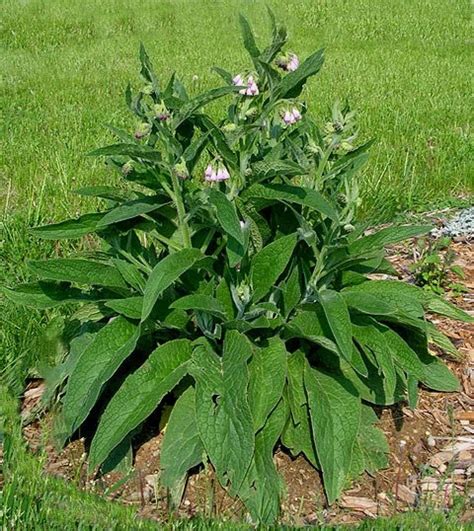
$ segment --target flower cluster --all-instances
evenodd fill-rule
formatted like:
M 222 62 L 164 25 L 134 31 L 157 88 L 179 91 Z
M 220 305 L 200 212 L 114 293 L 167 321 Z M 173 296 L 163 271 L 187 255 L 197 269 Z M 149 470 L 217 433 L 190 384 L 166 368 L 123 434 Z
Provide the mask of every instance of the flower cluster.
M 276 62 L 277 66 L 286 71 L 291 72 L 295 71 L 299 66 L 299 59 L 297 55 L 293 53 L 289 53 L 289 54 L 279 57 Z
M 218 181 L 222 181 L 226 180 L 230 178 L 229 172 L 225 166 L 221 165 L 218 166 L 217 171 L 212 164 L 209 164 L 204 172 L 205 180 L 213 182 Z
M 168 120 L 171 116 L 171 114 L 163 103 L 159 104 L 154 105 L 154 114 L 155 118 L 162 122 L 164 122 Z
M 295 107 L 291 108 L 293 109 L 287 109 L 283 115 L 283 122 L 287 125 L 291 125 L 295 123 L 300 120 L 301 120 L 302 116 L 298 109 Z
M 232 81 L 235 86 L 245 86 L 248 88 L 244 88 L 239 91 L 240 95 L 255 96 L 259 94 L 259 88 L 257 84 L 252 75 L 249 76 L 246 84 L 245 82 L 240 74 L 239 74 L 234 77 Z
M 149 134 L 151 130 L 151 125 L 148 123 L 144 122 L 140 124 L 139 125 L 134 134 L 135 139 L 139 140 L 143 138 Z

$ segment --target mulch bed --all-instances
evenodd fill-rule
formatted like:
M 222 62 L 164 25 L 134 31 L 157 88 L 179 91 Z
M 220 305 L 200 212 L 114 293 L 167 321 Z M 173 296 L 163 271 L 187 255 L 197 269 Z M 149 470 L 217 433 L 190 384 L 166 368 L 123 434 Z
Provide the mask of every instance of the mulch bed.
M 282 522 L 291 525 L 354 523 L 366 518 L 392 514 L 422 506 L 443 510 L 451 508 L 456 497 L 462 497 L 468 506 L 474 499 L 474 332 L 472 326 L 432 316 L 431 320 L 451 339 L 462 355 L 459 361 L 444 358 L 463 384 L 459 393 L 436 393 L 421 388 L 418 407 L 414 412 L 403 404 L 381 409 L 379 425 L 386 435 L 390 446 L 390 466 L 372 476 L 365 474 L 355 481 L 334 506 L 327 508 L 319 474 L 301 457 L 294 459 L 281 450 L 276 452 L 275 462 L 287 485 L 287 494 L 282 505 Z M 84 440 L 75 440 L 58 454 L 48 438 L 51 417 L 47 415 L 24 426 L 24 435 L 32 452 L 45 451 L 47 456 L 45 467 L 47 472 L 77 483 L 79 487 L 101 493 L 109 498 L 136 505 L 141 516 L 162 520 L 170 512 L 166 493 L 159 486 L 159 460 L 161 436 L 157 417 L 147 424 L 149 430 L 135 449 L 135 467 L 122 485 L 120 473 L 112 473 L 96 480 L 86 477 Z M 230 498 L 215 480 L 211 470 L 199 469 L 189 480 L 177 516 L 184 518 L 200 515 L 245 520 L 245 511 L 241 504 Z M 457 256 L 456 262 L 463 267 L 465 274 L 464 284 L 468 291 L 451 300 L 470 313 L 474 313 L 474 245 L 468 241 L 459 241 L 451 244 Z M 413 242 L 392 247 L 389 251 L 389 257 L 402 280 L 411 281 L 408 265 L 413 262 Z M 26 416 L 39 401 L 43 387 L 42 381 L 31 381 L 24 395 L 22 414 Z M 467 507 L 464 519 L 474 519 L 474 512 Z

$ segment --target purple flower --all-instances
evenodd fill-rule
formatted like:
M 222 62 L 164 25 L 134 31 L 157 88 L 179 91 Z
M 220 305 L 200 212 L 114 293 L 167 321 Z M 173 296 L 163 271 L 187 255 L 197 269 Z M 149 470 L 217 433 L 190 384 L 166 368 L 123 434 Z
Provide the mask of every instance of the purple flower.
M 204 172 L 205 180 L 211 182 L 221 181 L 229 179 L 230 175 L 226 167 L 222 165 L 219 165 L 217 171 L 210 163 Z
M 221 181 L 226 180 L 230 178 L 230 175 L 226 167 L 224 166 L 219 166 L 216 176 L 216 181 Z
M 292 113 L 288 110 L 286 110 L 283 116 L 283 120 L 286 125 L 289 125 L 294 123 L 294 118 Z

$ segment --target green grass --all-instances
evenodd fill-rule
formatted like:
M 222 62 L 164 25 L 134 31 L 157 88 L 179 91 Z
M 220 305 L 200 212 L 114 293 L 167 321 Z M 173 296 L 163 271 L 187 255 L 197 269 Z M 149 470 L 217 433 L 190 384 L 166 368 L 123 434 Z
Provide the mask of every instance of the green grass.
M 134 125 L 124 106 L 123 93 L 127 81 L 139 87 L 137 50 L 143 40 L 162 79 L 175 70 L 187 85 L 203 88 L 216 81 L 209 68 L 218 64 L 236 73 L 249 65 L 240 43 L 237 15 L 240 10 L 248 16 L 259 38 L 269 35 L 264 1 L 241 0 L 1 0 L 0 37 L 0 284 L 11 284 L 29 279 L 24 260 L 66 253 L 72 248 L 34 240 L 27 231 L 29 226 L 74 215 L 93 208 L 93 203 L 70 192 L 84 185 L 111 182 L 116 178 L 100 162 L 83 156 L 89 150 L 112 140 L 103 124 Z M 323 122 L 334 100 L 347 98 L 358 112 L 362 139 L 377 139 L 363 177 L 364 215 L 375 221 L 390 219 L 399 212 L 455 202 L 458 194 L 472 192 L 474 163 L 470 125 L 472 121 L 470 34 L 470 8 L 468 0 L 268 0 L 279 18 L 285 21 L 290 31 L 290 48 L 302 57 L 319 47 L 326 47 L 326 63 L 320 75 L 309 86 L 305 94 L 315 115 Z M 65 528 L 79 522 L 89 529 L 88 518 L 100 512 L 133 528 L 134 516 L 130 511 L 80 493 L 56 480 L 43 478 L 38 462 L 27 454 L 14 436 L 11 454 L 18 468 L 13 481 L 6 484 L 2 495 L 8 511 Z M 13 397 L 20 395 L 26 375 L 35 373 L 37 363 L 54 354 L 38 347 L 37 339 L 45 324 L 56 312 L 35 312 L 0 301 L 0 378 Z M 54 500 L 71 499 L 68 511 Z M 12 497 L 15 492 L 23 493 L 18 499 Z M 44 502 L 33 501 L 44 495 Z

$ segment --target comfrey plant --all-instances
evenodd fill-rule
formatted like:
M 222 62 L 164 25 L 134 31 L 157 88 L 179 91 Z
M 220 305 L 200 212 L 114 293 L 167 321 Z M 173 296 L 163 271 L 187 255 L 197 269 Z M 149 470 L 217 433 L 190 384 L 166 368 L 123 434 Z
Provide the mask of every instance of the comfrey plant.
M 356 175 L 366 159 L 367 144 L 356 147 L 354 114 L 335 106 L 332 120 L 320 131 L 300 97 L 305 83 L 323 66 L 322 50 L 300 62 L 294 54 L 282 54 L 288 36 L 272 17 L 272 40 L 268 47 L 259 49 L 247 20 L 241 18 L 244 44 L 251 58 L 250 70 L 231 73 L 216 67 L 225 84 L 191 98 L 175 74 L 162 86 L 143 47 L 140 52 L 141 73 L 147 85 L 134 96 L 128 86 L 125 98 L 138 123 L 132 134 L 112 127 L 120 142 L 94 151 L 116 169 L 131 186 L 125 189 L 101 185 L 80 190 L 82 194 L 107 200 L 107 209 L 33 230 L 37 236 L 48 239 L 79 238 L 93 234 L 101 244 L 88 256 L 29 262 L 30 268 L 41 280 L 5 292 L 13 300 L 42 309 L 75 302 L 82 306 L 69 317 L 69 352 L 63 361 L 49 373 L 47 397 L 60 400 L 58 429 L 64 443 L 79 433 L 92 433 L 88 457 L 90 472 L 106 471 L 130 451 L 132 441 L 148 417 L 165 403 L 174 405 L 166 427 L 160 458 L 160 481 L 176 504 L 180 502 L 189 470 L 204 463 L 211 464 L 222 487 L 242 501 L 255 521 L 270 523 L 277 519 L 284 486 L 272 458 L 278 444 L 295 456 L 301 454 L 321 472 L 329 505 L 358 474 L 385 466 L 388 448 L 372 408 L 406 400 L 415 408 L 419 385 L 440 391 L 456 391 L 458 382 L 445 365 L 429 352 L 429 343 L 451 351 L 450 341 L 424 318 L 427 311 L 466 321 L 470 317 L 436 295 L 398 281 L 374 279 L 373 274 L 393 272 L 383 253 L 384 245 L 429 232 L 430 226 L 391 227 L 366 235 L 354 220 L 359 200 Z M 231 100 L 225 118 L 216 121 L 204 111 L 206 104 L 225 96 Z

